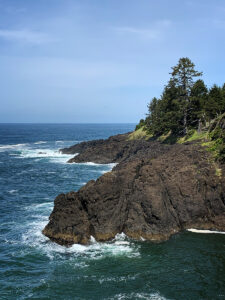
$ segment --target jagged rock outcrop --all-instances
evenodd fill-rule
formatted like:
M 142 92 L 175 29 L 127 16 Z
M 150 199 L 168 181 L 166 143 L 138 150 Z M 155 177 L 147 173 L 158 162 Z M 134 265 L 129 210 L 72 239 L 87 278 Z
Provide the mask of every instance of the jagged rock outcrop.
M 63 154 L 75 154 L 79 153 L 80 154 L 69 160 L 70 163 L 75 162 L 79 163 L 80 162 L 87 162 L 89 161 L 97 163 L 110 163 L 118 161 L 120 155 L 120 151 L 125 148 L 127 144 L 128 134 L 118 134 L 120 135 L 112 136 L 104 141 L 103 139 L 84 142 L 74 145 L 68 148 L 60 149 Z
M 60 151 L 65 154 L 75 154 L 80 153 L 68 161 L 70 163 L 76 162 L 74 163 L 90 162 L 106 164 L 107 163 L 117 163 L 132 157 L 135 155 L 148 151 L 150 148 L 152 152 L 152 148 L 153 142 L 151 143 L 143 139 L 135 140 L 129 140 L 129 134 L 118 134 L 120 135 L 112 136 L 105 140 L 98 140 L 85 142 L 72 146 L 68 148 L 61 149 Z M 159 152 L 159 146 L 157 150 Z
M 88 244 L 91 235 L 98 241 L 110 240 L 118 233 L 123 232 L 130 237 L 137 239 L 142 238 L 150 240 L 166 240 L 173 234 L 187 228 L 225 230 L 225 192 L 224 165 L 220 166 L 220 171 L 206 151 L 197 144 L 175 145 L 164 145 L 157 142 L 147 141 L 126 141 L 126 135 L 111 137 L 110 147 L 105 141 L 90 142 L 74 146 L 75 153 L 80 149 L 79 161 L 112 162 L 120 162 L 112 171 L 105 174 L 95 181 L 91 180 L 77 192 L 73 192 L 59 195 L 55 200 L 55 205 L 48 224 L 42 232 L 52 240 L 63 245 L 70 245 L 74 243 Z M 100 160 L 100 154 L 105 160 Z M 108 158 L 115 158 L 109 161 Z

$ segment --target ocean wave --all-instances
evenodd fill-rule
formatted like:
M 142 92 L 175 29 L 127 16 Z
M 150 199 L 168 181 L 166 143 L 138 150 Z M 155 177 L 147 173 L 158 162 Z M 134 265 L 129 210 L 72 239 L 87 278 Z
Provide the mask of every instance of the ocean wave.
M 98 281 L 101 284 L 105 282 L 120 282 L 124 281 L 125 282 L 129 280 L 136 280 L 136 279 L 139 274 L 133 276 L 132 275 L 122 276 L 116 277 L 118 276 L 113 277 L 109 277 L 101 276 L 100 280 L 99 278 Z
M 17 158 L 33 158 L 37 161 L 40 159 L 45 159 L 43 158 L 49 159 L 50 162 L 59 163 L 67 163 L 67 162 L 70 158 L 74 157 L 74 155 L 64 154 L 59 151 L 60 150 L 54 149 L 36 148 L 32 148 L 31 145 L 25 144 L 17 144 L 13 145 L 0 145 L 0 152 L 9 151 L 9 150 L 14 151 L 16 151 L 16 153 L 12 153 L 8 154 L 11 156 L 15 156 Z M 34 143 L 35 144 L 42 144 L 47 143 L 43 141 L 39 141 Z
M 20 158 L 30 158 L 41 159 L 45 158 L 50 159 L 50 161 L 58 163 L 66 163 L 69 159 L 73 157 L 73 155 L 63 154 L 57 150 L 47 149 L 23 149 L 19 155 Z
M 60 140 L 54 142 L 57 144 L 60 143 L 64 143 L 66 141 Z
M 80 143 L 83 141 L 79 141 L 65 140 L 59 140 L 55 141 L 55 144 L 69 143 L 74 143 L 75 144 Z
M 108 167 L 108 170 L 103 170 L 97 171 L 103 174 L 107 172 L 117 165 L 117 163 L 111 163 L 103 164 L 91 162 L 86 162 L 78 163 L 75 162 L 71 164 L 82 165 L 86 166 L 101 167 Z M 74 154 L 73 158 L 75 156 Z
M 33 143 L 38 145 L 39 144 L 44 144 L 48 142 L 45 141 L 40 141 Z
M 51 210 L 53 209 L 53 204 L 52 200 L 51 202 L 47 201 L 49 202 L 46 202 L 38 204 L 33 204 L 25 208 L 26 210 L 31 211 L 44 210 L 46 213 L 46 209 Z M 48 198 L 47 198 L 48 200 L 50 199 Z
M 16 149 L 18 150 L 22 148 L 28 144 L 14 144 L 10 145 L 10 144 L 8 145 L 0 145 L 0 151 L 3 152 L 9 150 Z
M 13 190 L 9 190 L 8 193 L 13 194 L 18 192 L 18 190 L 11 189 Z
M 107 300 L 120 300 L 135 299 L 152 300 L 166 300 L 168 299 L 162 296 L 158 293 L 128 293 L 130 294 L 124 293 L 125 294 L 120 293 L 112 297 L 106 298 L 104 299 Z
M 225 232 L 219 231 L 204 230 L 200 230 L 191 228 L 186 230 L 194 233 L 212 234 L 225 234 Z
M 112 168 L 118 164 L 116 163 L 111 163 L 103 164 L 91 162 L 86 162 L 82 163 L 75 163 L 78 164 L 92 166 L 108 166 Z
M 7 238 L 3 239 L 3 242 L 7 244 L 14 244 L 14 245 L 18 244 L 18 241 L 17 240 L 9 239 L 5 239 Z
M 36 215 L 38 220 L 29 223 L 25 226 L 27 227 L 22 235 L 22 242 L 28 246 L 40 251 L 45 254 L 48 258 L 52 260 L 56 258 L 59 259 L 59 255 L 63 255 L 61 257 L 63 260 L 65 253 L 66 255 L 71 254 L 71 259 L 75 258 L 79 258 L 81 256 L 86 259 L 97 260 L 107 257 L 113 256 L 117 256 L 136 257 L 140 255 L 138 246 L 134 245 L 133 241 L 129 240 L 124 234 L 117 235 L 113 241 L 109 242 L 102 243 L 98 242 L 92 237 L 89 245 L 85 245 L 75 244 L 70 247 L 61 246 L 51 241 L 45 236 L 42 233 L 43 228 L 47 225 L 48 221 L 48 216 L 40 215 Z M 30 207 L 29 209 L 35 210 L 40 212 L 39 209 L 45 209 L 44 204 L 40 204 L 35 207 Z M 48 206 L 48 211 L 50 207 L 49 203 L 45 205 Z
M 99 173 L 104 174 L 110 171 L 112 168 L 108 170 L 99 171 Z

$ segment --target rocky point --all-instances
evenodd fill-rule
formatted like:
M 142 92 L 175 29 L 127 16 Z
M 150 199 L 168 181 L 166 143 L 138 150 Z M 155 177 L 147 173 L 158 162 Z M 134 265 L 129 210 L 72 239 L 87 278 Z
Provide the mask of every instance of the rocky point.
M 75 243 L 87 244 L 92 236 L 98 241 L 106 241 L 114 238 L 116 234 L 124 232 L 128 236 L 135 239 L 142 239 L 159 241 L 168 239 L 171 235 L 187 228 L 225 230 L 225 192 L 224 165 L 217 165 L 208 152 L 198 144 L 192 143 L 167 145 L 154 141 L 139 140 L 133 141 L 128 140 L 128 134 L 110 137 L 110 139 L 84 142 L 60 151 L 71 154 L 80 153 L 68 162 L 84 162 L 109 163 L 114 162 L 118 163 L 111 171 L 103 175 L 95 181 L 91 180 L 86 185 L 76 192 L 71 192 L 57 196 L 54 203 L 54 208 L 50 216 L 49 222 L 42 232 L 50 239 L 62 245 L 71 245 Z

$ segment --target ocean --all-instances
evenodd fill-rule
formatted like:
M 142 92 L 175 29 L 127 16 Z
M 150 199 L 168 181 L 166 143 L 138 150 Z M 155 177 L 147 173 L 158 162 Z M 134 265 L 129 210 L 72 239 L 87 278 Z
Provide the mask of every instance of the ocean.
M 60 154 L 59 149 L 87 140 L 106 138 L 115 134 L 127 132 L 134 129 L 135 124 L 0 124 L 0 300 L 23 299 L 34 299 L 38 300 L 51 299 L 73 300 L 80 299 L 147 299 L 158 300 L 175 299 L 179 300 L 184 299 L 190 300 L 225 299 L 225 234 L 186 232 L 174 235 L 169 241 L 158 243 L 131 240 L 121 233 L 113 241 L 105 243 L 98 243 L 93 239 L 88 246 L 74 245 L 69 248 L 57 245 L 42 235 L 41 231 L 48 222 L 48 218 L 53 208 L 54 199 L 59 193 L 77 190 L 90 180 L 97 178 L 112 168 L 112 164 L 96 164 L 92 163 L 68 164 L 67 160 L 72 156 Z

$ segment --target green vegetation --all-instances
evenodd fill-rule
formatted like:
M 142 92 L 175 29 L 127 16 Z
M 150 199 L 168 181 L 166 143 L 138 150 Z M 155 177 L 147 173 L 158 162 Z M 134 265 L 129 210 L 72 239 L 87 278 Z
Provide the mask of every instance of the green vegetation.
M 208 137 L 208 132 L 200 132 L 200 133 L 196 130 L 190 130 L 187 135 L 184 136 L 177 139 L 177 143 L 181 143 L 181 144 L 186 142 L 190 142 L 198 140 L 201 140 L 208 141 L 209 135 Z
M 152 137 L 152 135 L 148 133 L 144 127 L 144 126 L 137 129 L 133 132 L 130 134 L 129 135 L 128 140 L 146 139 L 148 139 Z
M 135 130 L 137 130 L 141 128 L 145 125 L 145 120 L 143 119 L 141 119 L 138 125 L 137 124 Z
M 216 175 L 219 177 L 223 176 L 222 175 L 222 170 L 221 169 L 217 167 L 216 170 Z
M 212 150 L 213 152 L 213 150 L 217 152 L 217 156 L 220 160 L 225 162 L 225 113 L 224 113 L 218 117 L 212 124 L 209 130 L 209 135 L 213 145 L 211 145 Z
M 202 73 L 197 71 L 193 62 L 188 58 L 181 58 L 176 66 L 172 67 L 171 77 L 168 83 L 165 87 L 162 94 L 158 99 L 154 97 L 148 106 L 148 113 L 145 120 L 142 119 L 136 127 L 136 131 L 140 133 L 142 128 L 146 135 L 152 136 L 159 141 L 171 143 L 177 142 L 181 143 L 199 140 L 203 146 L 207 146 L 209 150 L 213 152 L 218 159 L 225 162 L 225 84 L 221 87 L 214 85 L 208 90 L 203 80 L 199 79 Z

